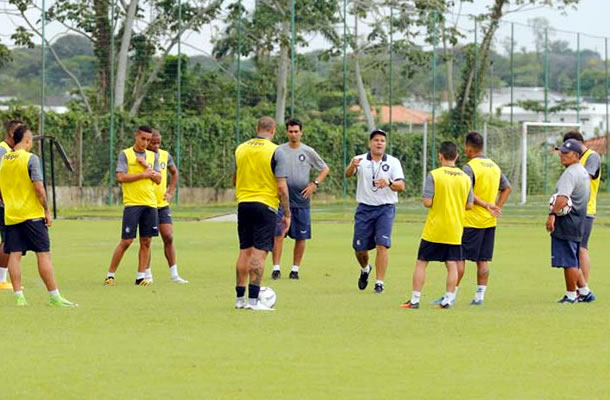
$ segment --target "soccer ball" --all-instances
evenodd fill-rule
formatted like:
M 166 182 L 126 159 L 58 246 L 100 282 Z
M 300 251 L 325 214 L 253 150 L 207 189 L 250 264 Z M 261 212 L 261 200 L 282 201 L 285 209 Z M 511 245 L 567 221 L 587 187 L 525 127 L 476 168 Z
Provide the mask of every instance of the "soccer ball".
M 259 296 L 258 298 L 261 303 L 266 306 L 270 308 L 272 308 L 276 305 L 277 296 L 275 292 L 272 288 L 268 287 L 261 287 L 259 292 Z
M 568 201 L 566 205 L 555 214 L 558 216 L 564 216 L 571 212 L 573 206 L 571 198 L 568 197 Z M 549 211 L 552 212 L 555 203 L 557 198 L 557 194 L 553 194 L 549 200 Z

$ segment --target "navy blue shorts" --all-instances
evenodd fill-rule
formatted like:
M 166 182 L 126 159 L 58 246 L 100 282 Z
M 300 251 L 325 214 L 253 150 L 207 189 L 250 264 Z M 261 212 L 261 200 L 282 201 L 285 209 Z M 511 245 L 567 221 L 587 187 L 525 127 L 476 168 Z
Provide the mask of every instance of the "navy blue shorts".
M 364 204 L 358 204 L 355 215 L 355 220 L 353 240 L 353 247 L 356 251 L 373 250 L 377 245 L 381 245 L 387 248 L 391 248 L 391 238 L 394 218 L 395 216 L 395 204 L 389 204 L 377 206 L 372 206 Z
M 311 213 L 309 208 L 291 208 L 291 224 L 289 229 L 287 232 L 287 236 L 295 240 L 306 240 L 311 239 Z M 281 236 L 284 226 L 281 222 L 283 215 L 281 206 L 278 211 L 275 232 L 275 237 Z
M 158 226 L 158 212 L 157 208 L 145 206 L 128 206 L 124 208 L 121 239 L 131 239 L 135 238 L 139 227 L 139 237 L 153 237 L 158 236 L 159 231 Z
M 158 220 L 160 225 L 165 224 L 171 224 L 173 223 L 171 215 L 171 211 L 169 206 L 164 206 L 166 207 L 159 208 L 157 209 L 158 213 Z
M 21 252 L 24 254 L 28 251 L 33 251 L 38 253 L 50 251 L 50 241 L 47 228 L 44 219 L 40 218 L 38 219 L 28 220 L 18 224 L 6 226 L 6 236 L 4 244 L 4 249 L 6 253 Z
M 0 206 L 0 236 L 2 240 L 3 243 L 5 239 L 6 226 L 5 224 L 4 213 L 4 206 Z
M 551 236 L 551 261 L 552 267 L 561 268 L 579 268 L 579 251 L 580 243 L 575 241 L 570 241 L 557 238 Z
M 588 244 L 590 236 L 591 235 L 595 217 L 587 216 L 585 220 L 585 228 L 582 241 L 581 240 L 580 246 L 581 248 L 588 249 Z
M 462 245 L 456 245 L 441 243 L 429 242 L 421 238 L 417 259 L 423 261 L 436 261 L 440 262 L 453 261 L 460 261 L 464 260 Z
M 462 241 L 463 255 L 466 260 L 477 262 L 478 261 L 492 261 L 495 239 L 495 227 L 486 228 L 485 229 L 466 227 L 463 232 Z
M 265 204 L 258 202 L 243 202 L 238 204 L 237 223 L 240 249 L 247 249 L 253 247 L 259 250 L 272 251 L 274 244 L 274 234 L 276 223 L 276 210 Z

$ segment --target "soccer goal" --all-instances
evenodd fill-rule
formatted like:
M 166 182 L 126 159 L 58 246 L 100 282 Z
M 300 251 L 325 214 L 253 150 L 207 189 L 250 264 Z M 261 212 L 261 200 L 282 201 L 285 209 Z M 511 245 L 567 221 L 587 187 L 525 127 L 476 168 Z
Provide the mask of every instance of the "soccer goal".
M 580 130 L 582 124 L 576 123 L 533 122 L 521 122 L 521 204 L 526 204 L 528 193 L 548 194 L 551 184 L 561 173 L 561 167 L 555 160 L 551 160 L 550 154 L 552 149 L 561 141 L 563 134 L 570 130 Z

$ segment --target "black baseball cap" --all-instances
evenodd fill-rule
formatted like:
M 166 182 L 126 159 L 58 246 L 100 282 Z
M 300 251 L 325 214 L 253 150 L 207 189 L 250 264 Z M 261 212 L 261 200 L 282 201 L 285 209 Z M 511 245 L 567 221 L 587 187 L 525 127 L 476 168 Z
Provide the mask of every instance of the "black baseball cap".
M 567 139 L 561 146 L 555 147 L 555 150 L 557 150 L 564 153 L 572 151 L 577 153 L 582 156 L 583 150 L 582 146 L 577 140 L 573 139 Z
M 384 131 L 380 129 L 375 129 L 370 133 L 369 140 L 372 140 L 374 136 L 378 135 L 382 135 L 387 138 L 387 133 Z

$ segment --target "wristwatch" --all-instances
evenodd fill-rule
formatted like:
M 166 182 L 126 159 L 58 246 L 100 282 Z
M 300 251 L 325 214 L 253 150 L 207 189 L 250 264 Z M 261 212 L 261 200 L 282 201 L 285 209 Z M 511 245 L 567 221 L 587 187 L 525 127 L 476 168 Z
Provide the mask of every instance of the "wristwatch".
M 317 186 L 319 186 L 320 183 L 317 179 L 312 182 Z

